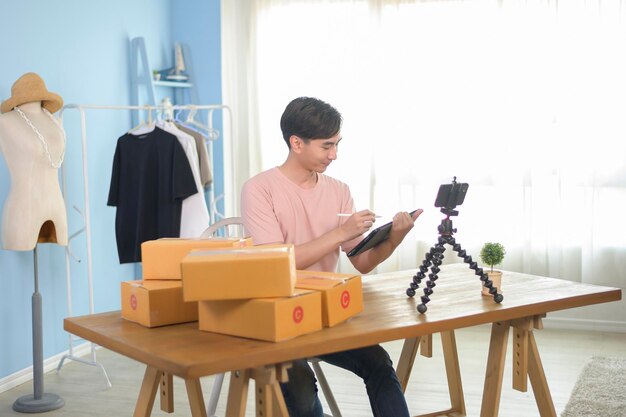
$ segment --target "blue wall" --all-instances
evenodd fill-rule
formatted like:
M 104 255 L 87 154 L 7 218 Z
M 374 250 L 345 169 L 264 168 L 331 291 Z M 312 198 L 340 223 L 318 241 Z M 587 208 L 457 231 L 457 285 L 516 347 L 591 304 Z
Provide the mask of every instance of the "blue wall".
M 144 36 L 151 67 L 168 68 L 173 62 L 173 42 L 178 41 L 189 43 L 199 90 L 199 104 L 209 104 L 221 102 L 220 47 L 220 17 L 219 0 L 201 1 L 144 0 L 95 2 L 74 0 L 55 2 L 36 0 L 24 2 L 0 0 L 0 35 L 5 41 L 0 49 L 0 102 L 9 97 L 12 83 L 26 72 L 36 72 L 44 79 L 49 90 L 62 96 L 66 104 L 129 105 L 129 39 L 136 36 Z M 119 282 L 135 277 L 134 265 L 120 265 L 117 256 L 114 227 L 115 209 L 106 206 L 112 159 L 117 138 L 131 127 L 129 113 L 118 110 L 87 111 L 87 120 L 90 209 L 92 228 L 93 283 L 94 305 L 96 312 L 120 309 Z M 34 287 L 33 252 L 0 251 L 0 380 L 32 365 L 31 298 Z M 39 289 L 43 297 L 44 359 L 68 350 L 68 335 L 62 329 L 63 318 L 67 316 L 65 249 L 55 244 L 38 245 Z M 68 140 L 64 165 L 67 187 L 69 234 L 84 226 L 81 217 L 71 206 L 84 208 L 79 121 L 76 111 L 65 110 L 64 121 Z M 84 232 L 71 242 L 72 252 L 81 259 L 80 263 L 71 261 L 73 315 L 88 314 L 86 239 Z M 3 156 L 0 160 L 0 208 L 4 204 L 10 188 L 9 176 Z

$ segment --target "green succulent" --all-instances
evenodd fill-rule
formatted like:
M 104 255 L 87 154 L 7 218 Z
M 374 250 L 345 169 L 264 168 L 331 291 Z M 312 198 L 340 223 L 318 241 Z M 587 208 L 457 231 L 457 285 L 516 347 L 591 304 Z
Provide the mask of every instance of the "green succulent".
M 499 243 L 489 242 L 484 244 L 480 252 L 481 261 L 491 267 L 491 272 L 493 272 L 493 266 L 500 264 L 503 260 L 506 253 L 505 247 Z

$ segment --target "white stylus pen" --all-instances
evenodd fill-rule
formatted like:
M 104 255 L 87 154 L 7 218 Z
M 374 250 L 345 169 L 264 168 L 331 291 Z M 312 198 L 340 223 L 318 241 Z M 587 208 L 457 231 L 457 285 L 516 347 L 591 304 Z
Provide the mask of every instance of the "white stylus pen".
M 337 216 L 340 217 L 348 217 L 353 216 L 351 215 L 355 213 L 338 213 Z M 375 218 L 380 218 L 383 216 L 377 215 L 375 215 Z

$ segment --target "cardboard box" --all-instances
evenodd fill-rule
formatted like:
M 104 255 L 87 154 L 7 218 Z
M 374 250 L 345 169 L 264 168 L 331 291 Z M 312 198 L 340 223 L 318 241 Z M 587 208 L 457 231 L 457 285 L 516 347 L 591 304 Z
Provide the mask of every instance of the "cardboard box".
M 300 335 L 317 331 L 322 328 L 321 306 L 321 295 L 318 291 L 297 290 L 295 294 L 289 297 L 242 300 L 199 301 L 199 330 L 275 342 L 290 339 Z
M 183 280 L 183 298 L 187 301 L 243 299 L 292 296 L 295 286 L 296 275 L 294 246 L 290 244 L 282 244 L 269 247 L 255 246 L 246 248 L 203 251 L 196 250 L 189 253 L 183 260 L 181 264 Z
M 147 241 L 141 244 L 143 276 L 143 280 L 178 280 L 182 279 L 181 274 L 180 264 L 183 258 L 191 251 L 195 249 L 220 249 L 234 247 L 234 248 L 252 246 L 252 239 L 226 238 L 194 239 L 170 238 L 163 238 L 155 240 Z
M 182 295 L 182 281 L 158 281 L 154 280 L 146 281 L 137 280 L 121 282 L 122 310 L 122 317 L 147 327 L 154 327 L 178 323 L 198 321 L 198 307 L 196 302 L 184 302 Z
M 299 271 L 297 273 L 296 287 L 302 289 L 307 289 L 320 291 L 322 295 L 322 309 L 323 325 L 326 327 L 331 327 L 342 322 L 363 311 L 363 301 L 361 276 L 357 275 L 311 271 Z

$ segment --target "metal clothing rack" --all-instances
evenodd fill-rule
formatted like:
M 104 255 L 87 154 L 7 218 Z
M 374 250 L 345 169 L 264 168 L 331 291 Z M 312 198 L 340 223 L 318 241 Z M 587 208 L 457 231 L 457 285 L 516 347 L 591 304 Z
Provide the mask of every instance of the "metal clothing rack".
M 93 273 L 91 243 L 91 229 L 87 151 L 87 125 L 86 110 L 107 110 L 146 111 L 150 120 L 154 111 L 173 119 L 175 111 L 188 110 L 191 117 L 199 110 L 207 112 L 207 125 L 202 128 L 208 132 L 208 150 L 209 160 L 213 165 L 213 141 L 218 139 L 219 133 L 213 126 L 213 117 L 216 110 L 228 113 L 229 132 L 232 132 L 232 113 L 230 107 L 223 105 L 174 105 L 168 100 L 164 100 L 161 105 L 123 106 L 110 106 L 71 104 L 65 105 L 59 112 L 60 120 L 63 124 L 63 113 L 67 110 L 78 110 L 80 118 L 82 153 L 82 166 L 84 207 L 82 211 L 74 205 L 74 209 L 83 217 L 85 226 L 69 236 L 66 251 L 66 276 L 68 316 L 73 316 L 70 265 L 70 258 L 80 262 L 73 254 L 71 250 L 71 241 L 84 232 L 86 236 L 87 273 L 89 300 L 89 314 L 94 314 L 93 287 Z M 81 340 L 70 334 L 69 339 L 69 351 L 61 359 L 57 367 L 57 373 L 61 370 L 66 358 L 82 363 L 100 368 L 104 375 L 108 387 L 112 386 L 105 369 L 96 359 L 96 345 L 91 342 L 91 359 L 87 360 L 74 356 L 74 342 Z M 223 214 L 218 211 L 217 202 L 223 195 L 215 197 L 214 187 L 209 187 L 209 197 L 210 201 L 209 216 L 212 225 L 218 217 L 223 218 Z M 232 173 L 232 164 L 228 161 L 233 157 L 229 154 L 229 158 L 224 157 L 224 173 Z M 64 164 L 61 166 L 63 195 L 67 196 Z M 202 125 L 196 124 L 196 128 Z

